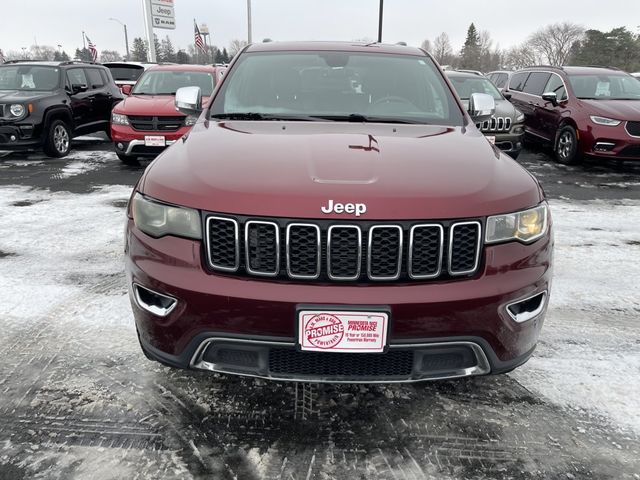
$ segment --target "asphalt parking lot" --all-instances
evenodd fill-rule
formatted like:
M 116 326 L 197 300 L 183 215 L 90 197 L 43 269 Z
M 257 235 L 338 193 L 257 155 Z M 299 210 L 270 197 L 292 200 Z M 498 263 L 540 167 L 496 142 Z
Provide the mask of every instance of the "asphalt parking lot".
M 556 262 L 551 304 L 539 346 L 528 364 L 507 375 L 397 386 L 287 384 L 172 370 L 146 360 L 138 346 L 123 273 L 122 234 L 126 202 L 132 187 L 148 164 L 122 166 L 105 140 L 82 138 L 65 159 L 46 159 L 41 153 L 0 155 L 0 382 L 0 479 L 60 478 L 99 479 L 213 478 L 218 479 L 640 479 L 640 295 L 636 292 L 640 275 L 640 165 L 590 161 L 574 168 L 556 164 L 542 148 L 524 152 L 518 161 L 539 178 L 550 199 L 556 231 Z

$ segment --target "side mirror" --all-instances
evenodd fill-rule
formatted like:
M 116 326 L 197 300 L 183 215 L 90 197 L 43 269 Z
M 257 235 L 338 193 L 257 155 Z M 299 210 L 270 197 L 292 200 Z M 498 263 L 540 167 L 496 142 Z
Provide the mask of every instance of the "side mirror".
M 494 98 L 490 95 L 482 93 L 472 93 L 469 102 L 469 113 L 474 123 L 480 123 L 489 120 L 495 113 L 496 106 Z
M 508 92 L 503 91 L 502 93 L 503 97 L 507 100 L 510 100 L 512 98 L 512 94 Z
M 72 84 L 72 93 L 75 94 L 87 91 L 88 90 L 88 86 L 85 84 Z
M 132 90 L 132 85 L 123 85 L 121 88 L 121 92 L 125 95 L 130 95 Z
M 542 94 L 542 99 L 548 102 L 550 102 L 555 106 L 559 105 L 558 104 L 557 94 L 553 92 L 547 92 Z
M 193 86 L 178 88 L 175 98 L 175 106 L 177 111 L 186 115 L 198 115 L 202 110 L 202 96 L 200 87 Z

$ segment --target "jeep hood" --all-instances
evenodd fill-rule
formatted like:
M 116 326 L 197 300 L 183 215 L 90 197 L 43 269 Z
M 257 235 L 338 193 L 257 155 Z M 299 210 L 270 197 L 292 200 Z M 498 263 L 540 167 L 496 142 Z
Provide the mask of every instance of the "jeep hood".
M 46 97 L 50 97 L 53 93 L 50 91 L 35 91 L 13 90 L 0 90 L 0 103 L 8 104 L 13 103 L 23 103 L 29 101 L 34 101 L 40 98 Z
M 188 135 L 169 148 L 153 162 L 140 183 L 142 193 L 162 201 L 220 213 L 301 218 L 355 218 L 349 214 L 323 214 L 320 209 L 329 199 L 342 203 L 366 203 L 366 213 L 359 219 L 435 219 L 476 217 L 494 213 L 508 212 L 535 205 L 543 199 L 540 187 L 530 174 L 511 159 L 494 148 L 475 128 L 330 122 L 270 122 L 227 121 L 223 122 L 199 122 Z

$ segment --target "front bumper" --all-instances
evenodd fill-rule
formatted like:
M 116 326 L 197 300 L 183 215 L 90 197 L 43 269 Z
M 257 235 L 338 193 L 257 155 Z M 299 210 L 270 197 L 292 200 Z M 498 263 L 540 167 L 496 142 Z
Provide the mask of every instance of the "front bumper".
M 640 160 L 640 137 L 631 136 L 625 129 L 625 123 L 615 127 L 608 127 L 595 125 L 579 131 L 580 143 L 583 153 L 590 156 L 619 160 L 627 160 L 636 161 Z
M 495 137 L 495 145 L 505 153 L 513 157 L 517 157 L 522 149 L 522 144 L 524 132 L 521 128 L 521 133 L 514 133 L 510 132 L 506 133 L 492 133 L 488 132 L 484 135 Z
M 174 143 L 191 130 L 191 126 L 184 126 L 175 131 L 170 132 L 162 131 L 138 131 L 126 125 L 117 125 L 111 124 L 111 137 L 117 152 L 129 156 L 156 156 L 166 148 Z M 145 146 L 145 136 L 165 136 L 166 147 L 157 147 Z
M 286 380 L 347 382 L 410 381 L 504 372 L 524 363 L 535 348 L 546 310 L 546 299 L 538 315 L 527 322 L 516 323 L 505 308 L 511 303 L 548 290 L 551 279 L 552 239 L 550 235 L 530 245 L 510 243 L 485 247 L 481 272 L 475 278 L 444 282 L 368 285 L 305 284 L 210 274 L 205 270 L 201 242 L 173 237 L 154 239 L 139 231 L 129 219 L 126 241 L 127 245 L 126 268 L 134 315 L 141 344 L 147 356 L 175 367 L 194 368 Z M 306 375 L 291 367 L 275 369 L 272 356 L 276 354 L 287 358 L 288 366 L 311 360 L 310 352 L 297 352 L 295 348 L 296 307 L 301 303 L 316 305 L 376 305 L 389 307 L 391 318 L 388 352 L 409 352 L 411 357 L 402 372 L 366 371 L 359 375 L 328 374 L 320 366 Z M 131 291 L 134 283 L 177 300 L 165 316 L 156 315 L 141 306 Z M 432 356 L 434 344 L 446 343 L 452 350 L 437 358 Z M 441 370 L 423 367 L 427 356 L 439 365 L 447 358 L 449 362 Z M 219 356 L 217 352 L 230 342 L 236 347 Z
M 0 125 L 0 150 L 18 151 L 29 150 L 41 147 L 43 142 L 37 129 L 33 124 L 6 124 L 4 125 Z

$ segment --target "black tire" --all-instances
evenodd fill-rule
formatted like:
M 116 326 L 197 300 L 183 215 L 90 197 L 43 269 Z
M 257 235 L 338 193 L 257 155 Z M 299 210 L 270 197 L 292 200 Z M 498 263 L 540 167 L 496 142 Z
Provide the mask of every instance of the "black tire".
M 48 129 L 44 143 L 43 148 L 45 154 L 50 157 L 59 158 L 66 156 L 69 152 L 71 147 L 71 128 L 62 120 L 57 119 L 51 122 Z
M 582 160 L 582 156 L 579 147 L 576 131 L 572 126 L 566 125 L 558 131 L 554 148 L 555 159 L 561 164 L 570 165 L 577 164 Z
M 119 158 L 121 162 L 127 165 L 136 165 L 138 164 L 137 160 L 135 156 L 131 156 L 118 152 L 116 152 L 117 157 Z

